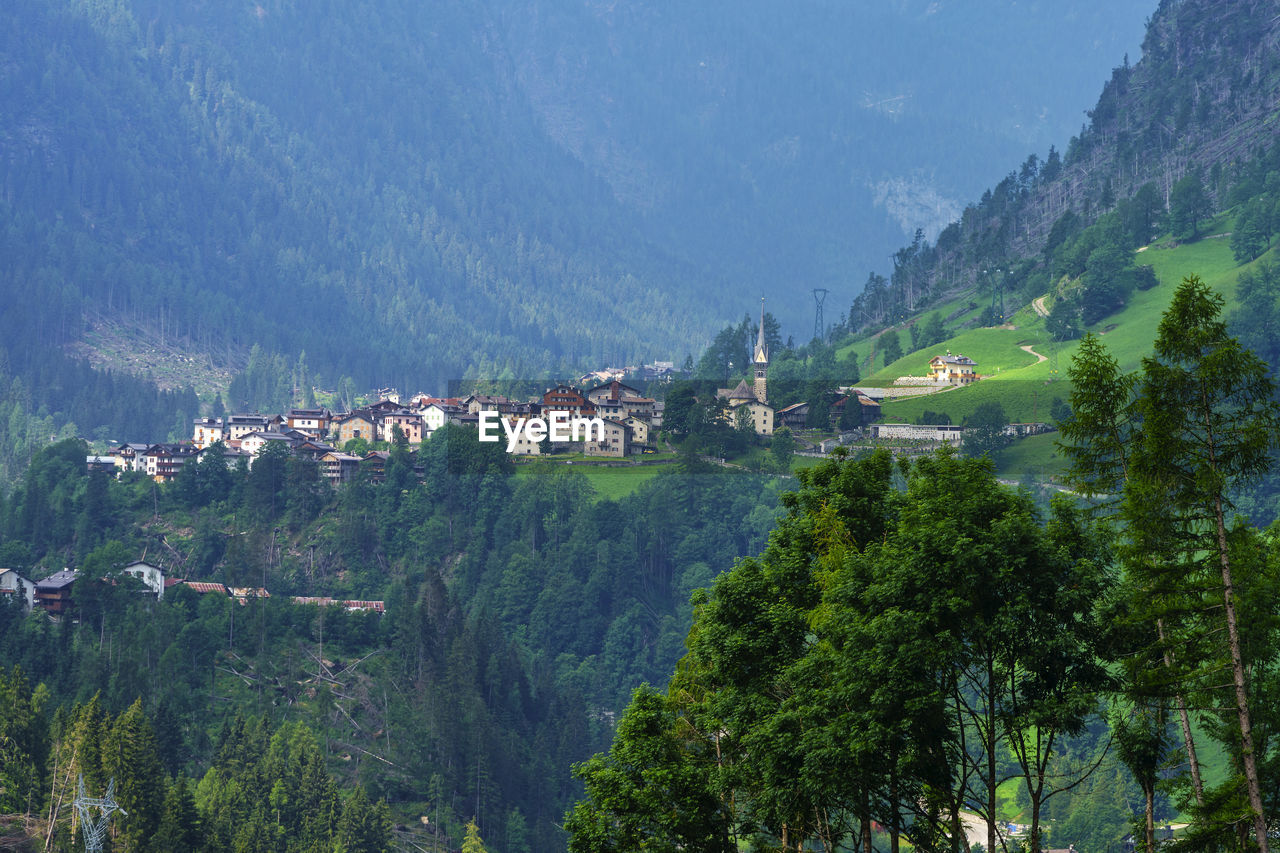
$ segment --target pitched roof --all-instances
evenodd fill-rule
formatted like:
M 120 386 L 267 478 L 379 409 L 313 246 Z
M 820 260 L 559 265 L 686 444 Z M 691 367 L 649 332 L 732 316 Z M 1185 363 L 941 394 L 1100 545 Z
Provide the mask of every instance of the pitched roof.
M 263 430 L 251 433 L 244 438 L 249 439 L 257 437 L 267 441 L 283 441 L 293 443 L 299 440 L 294 435 Z
M 597 392 L 603 390 L 609 390 L 609 400 L 618 400 L 639 397 L 641 392 L 637 389 L 622 383 L 617 379 L 612 380 L 588 389 L 585 393 L 588 397 Z M 634 392 L 629 394 L 623 392 Z
M 362 457 L 334 451 L 332 451 L 324 454 L 320 457 L 321 461 L 335 461 L 341 463 L 346 462 L 353 463 L 357 463 L 361 461 Z
M 336 425 L 341 425 L 356 419 L 360 419 L 372 424 L 374 420 L 373 414 L 366 409 L 360 409 L 352 412 L 335 415 L 333 420 Z
M 929 363 L 939 362 L 943 364 L 953 364 L 967 366 L 976 366 L 976 362 L 969 358 L 960 354 L 953 355 L 948 351 L 945 356 L 934 356 Z
M 148 456 L 178 456 L 195 455 L 201 451 L 193 445 L 177 443 L 160 443 L 149 446 L 143 455 Z
M 739 384 L 732 390 L 728 396 L 728 400 L 757 400 L 754 392 L 747 384 L 745 380 L 740 380 Z
M 36 589 L 39 591 L 56 591 L 64 589 L 72 584 L 77 579 L 77 575 L 76 571 L 64 569 L 36 583 Z
M 305 440 L 298 445 L 297 450 L 305 452 L 309 452 L 321 454 L 333 451 L 337 449 L 325 442 L 316 440 Z
M 183 584 L 194 591 L 202 594 L 215 592 L 227 594 L 227 589 L 224 584 L 218 583 L 189 581 L 185 581 Z

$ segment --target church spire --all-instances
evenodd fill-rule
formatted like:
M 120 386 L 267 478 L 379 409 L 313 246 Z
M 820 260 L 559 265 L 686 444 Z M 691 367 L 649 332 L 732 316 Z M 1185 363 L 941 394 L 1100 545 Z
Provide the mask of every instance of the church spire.
M 762 296 L 761 303 L 761 310 L 757 341 L 754 352 L 753 362 L 756 364 L 762 364 L 767 366 L 769 359 L 765 337 L 764 316 L 764 299 Z
M 754 393 L 758 401 L 767 404 L 766 393 L 767 370 L 769 363 L 769 356 L 765 337 L 764 316 L 764 297 L 761 301 L 761 311 L 758 335 L 753 358 L 754 376 Z

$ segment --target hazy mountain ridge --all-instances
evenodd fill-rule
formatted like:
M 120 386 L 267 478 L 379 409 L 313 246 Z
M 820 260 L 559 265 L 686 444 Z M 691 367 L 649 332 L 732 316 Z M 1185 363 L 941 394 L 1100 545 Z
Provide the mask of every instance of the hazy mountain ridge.
M 43 3 L 17 1 L 5 10 L 0 91 L 0 212 L 10 231 L 4 292 L 31 305 L 4 318 L 7 339 L 24 348 L 68 345 L 80 340 L 86 316 L 103 315 L 224 368 L 242 366 L 251 344 L 306 360 L 329 384 L 348 374 L 360 385 L 437 386 L 458 375 L 531 375 L 698 352 L 718 323 L 735 320 L 763 291 L 788 323 L 807 332 L 810 286 L 850 287 L 873 257 L 899 240 L 906 208 L 875 212 L 872 187 L 924 174 L 924 196 L 963 197 L 948 183 L 991 159 L 988 153 L 950 151 L 956 170 L 928 166 L 930 144 L 991 122 L 989 114 L 930 116 L 928 86 L 862 54 L 870 33 L 892 33 L 892 42 L 915 45 L 905 64 L 989 27 L 997 43 L 1030 22 L 1040 36 L 1058 23 L 1047 6 L 998 18 L 990 8 L 911 3 L 855 14 L 842 7 L 810 2 L 784 13 L 767 6 L 721 4 L 678 11 L 648 6 L 560 5 L 518 0 L 486 4 L 262 4 L 240 7 L 119 0 Z M 907 169 L 871 164 L 870 155 L 891 148 L 889 129 L 916 122 Z M 964 57 L 957 75 L 976 74 L 992 51 L 965 46 L 944 54 Z M 969 86 L 953 99 L 966 105 L 984 97 Z
M 1100 195 L 1106 181 L 1117 198 L 1128 198 L 1147 181 L 1154 181 L 1167 202 L 1172 185 L 1189 170 L 1245 160 L 1273 136 L 1267 123 L 1280 105 L 1280 3 L 1269 0 L 1222 4 L 1193 0 L 1164 0 L 1148 26 L 1140 62 L 1116 68 L 1090 114 L 1090 125 L 1066 151 L 1062 177 L 1033 198 L 1023 237 L 1013 243 L 1017 250 L 1038 249 L 1056 218 L 1069 209 L 1088 212 L 1086 199 Z
M 1201 177 L 1211 210 L 1223 210 L 1236 202 L 1228 198 L 1236 181 L 1274 137 L 1267 123 L 1280 106 L 1280 4 L 1270 0 L 1221 5 L 1203 0 L 1165 0 L 1150 20 L 1140 61 L 1115 66 L 1081 132 L 1061 151 L 1027 157 L 940 233 L 933 245 L 914 244 L 895 253 L 892 282 L 872 277 L 853 305 L 850 326 L 858 330 L 902 322 L 975 288 L 991 293 L 993 271 L 999 274 L 1008 312 L 1051 289 L 1063 272 L 1041 255 L 1109 212 L 1122 217 L 1131 197 L 1143 196 L 1140 206 L 1160 209 L 1158 219 L 1169 209 L 1175 185 L 1188 175 Z
M 970 5 L 915 3 L 856 8 L 808 1 L 782 10 L 748 4 L 712 4 L 675 13 L 645 6 L 510 4 L 510 35 L 519 78 L 549 135 L 610 185 L 618 199 L 638 211 L 664 244 L 682 248 L 684 257 L 710 259 L 770 294 L 802 292 L 815 285 L 845 290 L 919 226 L 933 235 L 998 172 L 992 165 L 1066 137 L 1075 125 L 1062 108 L 1064 89 L 1091 90 L 1090 61 L 1107 64 L 1126 50 L 1120 20 L 1131 6 L 1069 10 L 1039 3 Z M 783 320 L 805 326 L 809 303 L 793 296 L 781 308 Z
M 84 27 L 69 13 L 19 6 L 11 33 L 47 30 L 58 53 L 73 58 L 47 73 L 66 91 L 41 93 L 34 80 L 24 93 L 38 118 L 19 125 L 35 128 L 8 177 L 21 206 L 33 204 L 36 180 L 54 186 L 42 215 L 56 217 L 84 252 L 111 256 L 111 264 L 130 268 L 118 282 L 129 298 L 71 268 L 60 276 L 96 303 L 215 350 L 225 346 L 231 359 L 255 341 L 287 353 L 307 349 L 325 374 L 439 383 L 478 365 L 546 370 L 564 359 L 627 357 L 643 347 L 633 314 L 692 317 L 691 304 L 672 301 L 672 287 L 652 281 L 663 263 L 656 252 L 641 269 L 609 256 L 617 237 L 569 233 L 603 223 L 598 232 L 615 228 L 609 215 L 578 217 L 592 194 L 567 185 L 565 166 L 514 170 L 529 176 L 516 192 L 493 177 L 499 166 L 516 167 L 515 156 L 493 157 L 469 142 L 487 138 L 514 148 L 521 140 L 504 141 L 501 105 L 491 113 L 456 92 L 460 125 L 475 111 L 496 126 L 460 132 L 402 125 L 414 108 L 405 102 L 380 110 L 350 71 L 356 57 L 316 60 L 332 76 L 289 81 L 284 68 L 307 65 L 306 52 L 337 46 L 308 36 L 304 20 L 274 21 L 288 10 L 268 10 L 223 32 L 157 16 L 143 29 L 121 14 L 102 23 L 109 35 Z M 644 337 L 659 348 L 692 335 L 679 319 Z M 262 34 L 258 45 L 243 32 L 270 22 L 294 32 L 292 45 Z M 257 66 L 228 58 L 213 36 L 237 43 L 246 56 L 271 57 Z M 433 103 L 418 111 L 447 126 L 453 117 Z M 261 101 L 267 77 L 279 81 L 276 103 Z M 66 266 L 67 252 L 27 262 Z M 640 289 L 622 286 L 635 271 L 650 280 Z M 96 92 L 81 81 L 105 79 L 114 91 Z M 373 111 L 384 118 L 382 132 L 368 132 Z M 521 212 L 519 198 L 539 198 L 540 205 Z M 357 348 L 368 352 L 358 365 L 344 355 Z M 536 213 L 570 210 L 570 217 L 537 217 Z M 411 350 L 433 351 L 429 367 Z M 429 90 L 431 81 L 417 80 L 409 88 Z M 410 32 L 390 21 L 385 32 Z M 327 93 L 335 108 L 319 109 Z

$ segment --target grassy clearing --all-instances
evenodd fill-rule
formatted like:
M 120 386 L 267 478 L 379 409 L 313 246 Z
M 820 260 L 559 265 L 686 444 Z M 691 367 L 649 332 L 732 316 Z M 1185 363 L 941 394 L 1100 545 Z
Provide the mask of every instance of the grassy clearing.
M 885 403 L 885 421 L 916 421 L 925 410 L 944 411 L 957 423 L 985 401 L 1000 402 L 1011 421 L 1043 421 L 1048 419 L 1049 406 L 1055 396 L 1067 399 L 1070 389 L 1064 379 L 1079 342 L 1054 343 L 1048 339 L 1042 319 L 1034 315 L 1029 306 L 1013 315 L 1015 330 L 987 329 L 968 331 L 940 345 L 938 349 L 961 352 L 974 358 L 981 373 L 994 375 L 970 387 L 933 395 Z M 1195 273 L 1225 296 L 1230 310 L 1239 273 L 1247 267 L 1236 267 L 1227 238 L 1210 236 L 1192 243 L 1175 246 L 1163 241 L 1140 253 L 1139 262 L 1152 265 L 1161 284 L 1147 291 L 1134 292 L 1126 308 L 1087 329 L 1098 334 L 1124 370 L 1134 370 L 1149 353 L 1160 319 L 1182 278 Z M 932 350 L 912 355 L 878 374 L 921 375 Z M 1017 347 L 1027 344 L 1048 359 L 1041 363 Z M 1214 221 L 1209 231 L 1220 230 L 1223 221 Z M 1275 255 L 1275 248 L 1263 258 Z
M 667 469 L 669 465 L 657 465 L 634 466 L 620 467 L 584 466 L 580 469 L 596 491 L 597 499 L 618 500 L 637 490 L 642 484 L 655 477 L 662 471 Z
M 792 458 L 791 467 L 791 471 L 794 473 L 800 470 L 815 467 L 825 461 L 824 457 L 796 456 Z
M 1054 480 L 1066 470 L 1067 460 L 1056 448 L 1055 442 L 1060 436 L 1056 433 L 1048 433 L 1017 440 L 993 457 L 998 469 L 1003 477 L 1017 479 L 1021 479 L 1028 476 L 1039 482 Z
M 930 358 L 948 352 L 968 356 L 977 362 L 979 373 L 997 375 L 1005 371 L 1034 364 L 1038 361 L 1035 356 L 1020 349 L 1020 345 L 1036 343 L 1037 337 L 1021 327 L 1014 329 L 997 327 L 968 330 L 940 344 L 907 355 L 869 377 L 874 380 L 892 380 L 905 376 L 927 376 Z
M 671 464 L 609 466 L 598 464 L 571 464 L 578 460 L 570 459 L 562 461 L 557 458 L 557 462 L 528 463 L 517 466 L 515 476 L 519 478 L 537 476 L 539 472 L 547 470 L 546 466 L 570 464 L 573 471 L 582 474 L 595 491 L 597 500 L 618 500 L 637 490 L 641 485 L 669 468 Z
M 1017 804 L 1018 793 L 1023 786 L 1023 780 L 1019 778 L 1009 779 L 999 785 L 996 790 L 998 819 L 1003 822 L 1022 823 L 1029 822 L 1029 814 L 1024 814 L 1022 810 Z

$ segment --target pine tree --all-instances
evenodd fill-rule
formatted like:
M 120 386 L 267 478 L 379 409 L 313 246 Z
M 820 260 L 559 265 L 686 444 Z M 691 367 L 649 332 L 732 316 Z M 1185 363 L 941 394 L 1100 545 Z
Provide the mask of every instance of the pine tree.
M 1122 487 L 1121 516 L 1127 525 L 1122 550 L 1127 568 L 1131 621 L 1146 626 L 1147 640 L 1134 642 L 1153 665 L 1163 667 L 1162 694 L 1174 700 L 1180 714 L 1197 803 L 1208 800 L 1202 793 L 1185 696 L 1189 691 L 1208 690 L 1208 704 L 1232 707 L 1235 729 L 1227 738 L 1239 762 L 1259 850 L 1266 853 L 1269 841 L 1253 722 L 1260 699 L 1249 679 L 1250 660 L 1274 653 L 1275 637 L 1259 636 L 1252 619 L 1243 624 L 1238 613 L 1256 596 L 1270 594 L 1247 582 L 1255 572 L 1256 533 L 1230 520 L 1232 493 L 1269 470 L 1280 427 L 1280 411 L 1265 364 L 1228 334 L 1221 318 L 1222 299 L 1193 275 L 1184 280 L 1160 323 L 1153 356 L 1144 359 L 1140 376 L 1124 376 L 1096 339 L 1088 338 L 1073 369 L 1072 419 L 1062 427 L 1076 482 L 1087 494 L 1113 494 Z M 1230 680 L 1230 698 L 1220 697 L 1214 649 L 1224 635 Z M 1129 679 L 1139 696 L 1148 687 Z
M 114 721 L 103 752 L 103 774 L 115 781 L 116 800 L 129 815 L 122 821 L 122 833 L 129 842 L 131 850 L 142 850 L 159 825 L 165 801 L 165 776 L 156 745 L 154 733 L 142 709 L 141 701 L 137 700 Z
M 31 806 L 40 807 L 41 790 L 48 754 L 48 737 L 47 724 L 40 712 L 39 706 L 22 671 L 16 666 L 9 674 L 0 669 L 0 815 L 27 812 Z
M 1170 192 L 1170 221 L 1171 229 L 1178 238 L 1195 240 L 1199 235 L 1199 224 L 1212 213 L 1212 204 L 1207 194 L 1201 177 L 1198 171 L 1193 171 L 1175 183 Z
M 362 787 L 357 786 L 354 792 L 343 805 L 342 812 L 338 825 L 334 849 L 343 853 L 385 853 L 390 847 L 390 817 L 385 802 L 371 804 Z
M 1217 573 L 1230 662 L 1240 755 L 1259 851 L 1267 853 L 1269 841 L 1252 721 L 1254 717 L 1239 618 L 1232 540 L 1238 538 L 1230 519 L 1232 492 L 1270 470 L 1280 428 L 1280 410 L 1265 364 L 1228 334 L 1220 316 L 1223 300 L 1194 275 L 1184 280 L 1160 323 L 1152 357 L 1144 359 L 1139 404 L 1143 419 L 1142 439 L 1135 457 L 1135 478 L 1158 486 L 1167 512 L 1175 514 L 1185 534 L 1182 547 L 1187 563 L 1202 562 L 1202 571 Z
M 463 853 L 487 853 L 480 836 L 478 828 L 473 819 L 466 824 L 465 835 L 461 849 Z
M 150 849 L 160 853 L 199 853 L 202 843 L 201 820 L 186 777 L 181 774 L 166 793 L 159 824 L 150 843 Z

